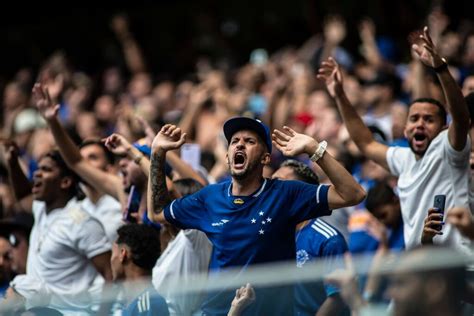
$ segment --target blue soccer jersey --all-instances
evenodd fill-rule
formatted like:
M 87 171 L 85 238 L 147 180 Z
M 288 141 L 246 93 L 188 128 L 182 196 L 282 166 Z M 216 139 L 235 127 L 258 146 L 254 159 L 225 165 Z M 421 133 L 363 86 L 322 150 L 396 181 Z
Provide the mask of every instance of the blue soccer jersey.
M 327 197 L 329 187 L 324 185 L 311 185 L 297 181 L 286 181 L 265 179 L 259 189 L 254 193 L 248 196 L 232 196 L 232 182 L 226 182 L 209 186 L 192 195 L 174 201 L 164 209 L 164 214 L 168 222 L 182 228 L 191 228 L 198 229 L 206 233 L 213 245 L 213 251 L 210 264 L 211 273 L 210 278 L 214 277 L 220 269 L 224 268 L 279 261 L 295 260 L 295 249 L 294 236 L 296 224 L 307 219 L 330 214 Z M 246 314 L 259 315 L 287 315 L 292 302 L 288 302 L 292 290 L 285 286 L 285 290 L 266 289 L 265 294 L 256 289 L 257 301 L 247 309 Z M 225 315 L 230 306 L 235 288 L 231 293 L 226 293 L 225 298 L 221 295 L 214 295 L 204 304 L 203 309 L 206 315 Z M 267 293 L 272 296 L 272 304 L 266 304 L 264 299 Z M 274 296 L 284 292 L 285 297 L 282 301 Z M 274 302 L 285 302 L 286 306 L 279 305 Z
M 332 226 L 320 219 L 313 219 L 296 234 L 296 257 L 297 267 L 304 268 L 305 264 L 312 260 L 324 260 L 325 273 L 331 272 L 339 267 L 343 268 L 343 254 L 348 251 L 348 247 L 343 235 Z M 300 316 L 315 315 L 325 300 L 326 298 L 339 293 L 339 289 L 337 287 L 318 281 L 314 282 L 301 283 L 295 286 L 295 315 Z M 348 314 L 348 308 L 342 314 Z
M 150 287 L 143 292 L 136 298 L 122 311 L 122 315 L 125 316 L 143 315 L 144 316 L 169 316 L 169 312 L 167 304 L 164 298 L 152 287 Z

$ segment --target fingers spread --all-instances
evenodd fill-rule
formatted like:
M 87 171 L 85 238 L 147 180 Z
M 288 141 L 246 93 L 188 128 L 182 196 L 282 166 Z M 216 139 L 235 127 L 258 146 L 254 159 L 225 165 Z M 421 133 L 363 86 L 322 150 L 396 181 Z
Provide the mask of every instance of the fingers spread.
M 292 138 L 289 135 L 279 130 L 275 129 L 272 135 L 273 136 L 277 139 L 287 141 L 288 141 Z
M 289 135 L 294 136 L 296 135 L 296 132 L 294 130 L 287 126 L 285 126 L 283 127 L 285 131 L 289 133 Z

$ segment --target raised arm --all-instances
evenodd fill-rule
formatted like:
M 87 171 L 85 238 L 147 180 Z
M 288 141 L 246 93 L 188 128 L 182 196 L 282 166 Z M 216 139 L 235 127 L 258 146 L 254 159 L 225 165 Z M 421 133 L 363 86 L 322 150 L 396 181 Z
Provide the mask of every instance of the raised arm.
M 436 51 L 436 48 L 428 32 L 428 27 L 424 26 L 423 33 L 420 37 L 422 44 L 414 44 L 412 48 L 426 66 L 433 68 L 437 75 L 442 87 L 446 102 L 447 110 L 452 115 L 452 122 L 449 127 L 448 134 L 450 143 L 453 148 L 458 151 L 461 151 L 465 146 L 470 125 L 468 109 L 461 90 L 455 80 L 450 73 L 445 60 L 440 57 Z
M 112 18 L 111 26 L 122 46 L 126 63 L 128 67 L 132 74 L 135 74 L 146 71 L 146 64 L 140 47 L 133 35 L 130 31 L 127 17 L 123 15 L 117 15 Z
M 320 159 L 316 160 L 318 164 L 326 174 L 333 185 L 330 187 L 328 195 L 328 204 L 330 209 L 334 209 L 358 204 L 364 199 L 366 194 L 364 190 L 355 180 L 351 175 L 337 160 L 332 157 L 329 153 L 325 152 Z M 290 128 L 285 126 L 282 131 L 274 130 L 272 136 L 273 142 L 278 149 L 286 156 L 294 156 L 305 153 L 311 157 L 321 145 L 318 142 L 309 136 L 297 133 Z
M 96 189 L 112 196 L 119 200 L 123 205 L 126 204 L 126 197 L 122 187 L 122 183 L 119 176 L 111 174 L 90 165 L 81 155 L 79 149 L 68 135 L 66 131 L 57 118 L 57 114 L 59 109 L 59 105 L 53 105 L 49 96 L 47 88 L 38 83 L 33 87 L 33 95 L 35 100 L 35 104 L 41 114 L 45 119 L 49 126 L 59 150 L 67 165 L 90 185 Z
M 110 151 L 116 155 L 126 155 L 129 159 L 134 161 L 148 178 L 150 169 L 150 160 L 141 152 L 136 148 L 123 136 L 119 134 L 115 133 L 105 139 L 105 145 Z
M 152 146 L 150 173 L 148 186 L 147 203 L 147 207 L 148 217 L 151 221 L 156 222 L 165 223 L 166 221 L 163 212 L 164 207 L 171 202 L 170 194 L 166 185 L 166 178 L 164 169 L 166 158 L 166 154 L 168 151 L 178 149 L 185 141 L 186 133 L 182 133 L 180 128 L 174 125 L 167 124 L 160 130 L 153 141 Z
M 30 212 L 32 205 L 32 186 L 23 171 L 20 165 L 18 155 L 18 149 L 15 143 L 11 141 L 4 141 L 5 151 L 6 166 L 8 171 L 10 184 L 13 189 L 13 191 L 15 198 L 20 204 L 22 208 Z
M 388 170 L 388 166 L 386 158 L 388 147 L 375 141 L 370 130 L 364 123 L 362 119 L 349 101 L 344 91 L 342 74 L 339 66 L 334 59 L 330 57 L 327 61 L 323 62 L 318 72 L 317 78 L 325 81 L 325 83 L 330 94 L 335 100 L 343 120 L 346 126 L 350 136 L 364 156 L 375 161 L 383 167 Z

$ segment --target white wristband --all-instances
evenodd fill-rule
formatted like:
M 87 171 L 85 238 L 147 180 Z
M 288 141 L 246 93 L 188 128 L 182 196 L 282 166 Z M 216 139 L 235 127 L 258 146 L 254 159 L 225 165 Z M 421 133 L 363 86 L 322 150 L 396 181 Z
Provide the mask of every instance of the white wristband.
M 323 141 L 319 143 L 318 147 L 315 152 L 310 158 L 311 161 L 316 162 L 323 156 L 326 151 L 327 145 L 328 145 L 326 141 Z

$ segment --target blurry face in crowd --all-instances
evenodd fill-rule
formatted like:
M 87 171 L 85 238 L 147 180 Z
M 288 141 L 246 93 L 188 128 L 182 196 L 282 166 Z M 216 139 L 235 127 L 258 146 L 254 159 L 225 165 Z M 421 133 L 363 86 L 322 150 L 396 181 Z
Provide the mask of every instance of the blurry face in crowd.
M 116 68 L 110 68 L 105 71 L 103 80 L 104 90 L 107 93 L 116 93 L 120 90 L 123 83 L 122 80 L 119 70 Z
M 43 201 L 47 204 L 55 201 L 63 190 L 68 190 L 73 184 L 73 180 L 69 177 L 65 177 L 61 175 L 61 171 L 54 160 L 49 157 L 43 157 L 39 162 L 38 168 L 35 172 L 32 192 L 35 200 Z
M 85 146 L 80 149 L 80 152 L 83 158 L 90 164 L 96 168 L 106 171 L 110 164 L 105 153 L 103 148 L 100 146 L 96 144 L 91 144 L 86 146 Z
M 151 80 L 149 75 L 145 73 L 140 73 L 133 76 L 133 77 L 129 84 L 129 91 L 133 98 L 138 99 L 144 97 L 150 93 L 152 87 L 151 84 Z
M 264 165 L 269 163 L 270 159 L 270 155 L 267 153 L 265 145 L 261 141 L 255 132 L 247 130 L 243 130 L 235 133 L 232 137 L 229 144 L 227 152 L 227 158 L 230 171 L 233 178 L 239 179 L 243 179 L 249 176 L 257 176 L 262 173 L 257 173 L 260 167 L 262 170 Z
M 97 120 L 94 114 L 90 112 L 83 112 L 78 115 L 76 122 L 76 130 L 81 139 L 93 138 L 97 137 L 101 137 L 101 131 L 98 124 Z
M 145 184 L 147 179 L 145 175 L 142 171 L 140 167 L 133 161 L 125 157 L 119 160 L 119 165 L 120 171 L 123 177 L 123 185 L 125 190 L 128 191 L 133 184 L 141 188 L 143 188 Z
M 400 222 L 400 218 L 401 214 L 399 200 L 390 203 L 384 204 L 372 210 L 372 214 L 381 222 L 388 227 L 394 227 L 398 226 Z
M 26 99 L 26 97 L 22 92 L 19 87 L 17 83 L 11 82 L 6 87 L 4 91 L 3 100 L 3 106 L 8 109 L 12 109 L 17 107 L 23 103 Z
M 462 90 L 464 96 L 467 96 L 469 93 L 474 92 L 474 75 L 470 76 L 468 76 L 464 81 L 463 83 Z
M 317 120 L 318 120 L 322 112 L 327 109 L 330 105 L 330 101 L 328 96 L 325 92 L 321 91 L 315 91 L 309 96 L 308 101 L 308 109 L 311 116 Z
M 12 270 L 17 274 L 26 274 L 26 266 L 28 251 L 29 247 L 28 238 L 23 232 L 17 231 L 13 231 L 10 238 L 11 248 L 10 252 L 11 264 Z
M 436 105 L 424 102 L 422 103 L 415 103 L 410 107 L 407 122 L 405 128 L 405 136 L 408 140 L 411 149 L 418 157 L 422 157 L 428 148 L 432 140 L 442 131 L 443 127 L 442 121 L 439 115 L 439 110 Z
M 102 122 L 113 122 L 115 118 L 115 103 L 112 97 L 107 95 L 106 95 L 99 97 L 96 101 L 94 105 L 94 111 L 97 119 Z
M 11 268 L 10 249 L 11 247 L 8 241 L 8 240 L 3 237 L 0 237 L 0 283 L 6 282 L 10 279 L 12 272 Z
M 111 268 L 112 272 L 113 280 L 119 280 L 124 278 L 124 271 L 123 266 L 124 254 L 125 250 L 123 245 L 119 245 L 115 241 L 112 246 L 111 263 Z
M 272 179 L 291 180 L 299 180 L 295 174 L 292 168 L 287 166 L 283 166 L 281 167 L 273 173 L 272 178 Z

